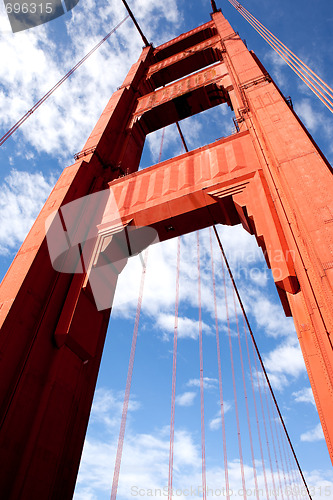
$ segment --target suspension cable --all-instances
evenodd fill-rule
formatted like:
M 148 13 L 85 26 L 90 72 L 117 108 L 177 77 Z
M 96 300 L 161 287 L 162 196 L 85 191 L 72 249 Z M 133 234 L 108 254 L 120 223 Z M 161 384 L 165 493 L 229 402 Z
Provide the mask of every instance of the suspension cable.
M 264 430 L 267 448 L 270 470 L 272 479 L 273 489 L 273 494 L 276 500 L 277 500 L 275 484 L 274 477 L 274 473 L 272 463 L 271 453 L 269 441 L 267 428 L 266 417 L 264 407 L 263 398 L 259 376 L 259 372 L 255 348 L 253 341 L 252 342 L 253 353 L 255 364 L 255 368 L 256 378 L 260 401 L 261 411 L 263 418 Z
M 312 74 L 315 79 L 322 83 L 321 88 L 326 88 L 328 94 L 333 98 L 333 91 L 331 87 L 324 81 L 305 63 L 293 52 L 282 42 L 269 30 L 260 22 L 248 11 L 243 7 L 241 5 L 241 8 L 263 31 L 267 33 L 270 38 L 274 40 L 290 54 L 290 55 L 294 60 L 298 61 L 299 65 L 308 70 L 307 73 Z
M 283 430 L 280 425 L 280 431 L 281 437 L 284 453 L 286 457 L 286 461 L 288 465 L 288 472 L 289 470 L 291 489 L 292 487 L 293 498 L 294 498 L 298 499 L 300 496 L 300 492 L 297 490 L 295 491 L 299 482 L 299 476 L 297 475 L 295 470 L 292 464 L 290 448 L 286 445 L 285 444 L 285 436 L 283 432 Z
M 269 398 L 270 408 L 270 412 L 271 410 L 273 424 L 274 426 L 277 445 L 279 456 L 279 460 L 281 465 L 282 473 L 285 489 L 285 493 L 287 497 L 288 500 L 289 500 L 289 494 L 287 480 L 282 453 L 282 447 L 280 441 L 280 436 L 278 430 L 278 426 L 276 420 L 274 416 L 274 406 L 272 402 L 271 398 Z
M 246 322 L 247 326 L 249 332 L 265 378 L 274 403 L 291 450 L 293 454 L 296 464 L 300 474 L 307 493 L 310 499 L 312 499 L 310 492 L 293 446 L 277 401 L 273 390 L 256 341 L 246 312 L 241 298 L 230 267 L 225 253 L 223 247 L 221 240 L 217 231 L 215 225 L 213 225 L 213 229 L 219 246 L 225 263 L 231 280 L 238 300 L 240 306 Z
M 183 146 L 186 152 L 188 152 L 189 151 L 183 134 L 178 121 L 176 121 L 177 130 L 178 130 L 180 137 L 182 141 Z
M 134 363 L 140 316 L 142 303 L 143 292 L 146 273 L 148 254 L 148 248 L 146 248 L 144 256 L 144 261 L 141 278 L 136 314 L 130 356 L 125 392 L 120 429 L 114 471 L 111 494 L 111 500 L 116 500 L 119 478 L 122 456 L 126 425 L 128 407 L 129 403 L 131 385 Z
M 238 317 L 236 303 L 236 299 L 234 289 L 233 292 L 233 298 L 234 308 L 236 323 L 238 342 L 241 363 L 241 367 L 243 383 L 244 392 L 246 408 L 247 420 L 248 427 L 249 433 L 251 454 L 253 471 L 254 477 L 255 487 L 255 491 L 257 500 L 259 500 L 259 493 L 256 468 L 254 452 L 253 441 L 250 420 L 250 416 L 248 400 L 246 385 L 244 365 L 242 352 L 240 332 Z
M 176 288 L 175 311 L 174 336 L 173 357 L 172 387 L 171 408 L 170 436 L 169 463 L 168 491 L 168 500 L 172 500 L 173 474 L 174 439 L 175 406 L 176 382 L 177 351 L 178 325 L 179 294 L 179 286 L 180 264 L 180 247 L 181 239 L 178 235 L 177 248 L 177 257 L 176 280 Z
M 263 452 L 263 449 L 260 428 L 258 414 L 257 404 L 255 394 L 254 384 L 253 377 L 251 362 L 251 358 L 250 353 L 246 326 L 244 316 L 242 313 L 243 320 L 244 332 L 248 360 L 250 371 L 250 377 L 253 397 L 255 413 L 257 426 L 259 445 L 263 472 L 265 488 L 267 500 L 269 500 L 269 494 L 267 480 L 265 464 Z
M 278 428 L 279 436 L 280 438 L 282 451 L 286 468 L 288 479 L 289 486 L 291 495 L 293 499 L 295 498 L 294 494 L 293 485 L 293 479 L 291 474 L 291 470 L 290 470 L 286 452 L 284 444 L 284 436 L 281 430 L 281 426 L 279 424 Z M 272 404 L 273 410 L 274 412 L 274 407 Z
M 160 164 L 162 155 L 164 142 L 165 132 L 165 126 L 162 131 L 161 142 L 160 146 L 160 150 L 158 160 L 158 164 L 159 162 Z
M 226 284 L 226 279 L 223 259 L 222 261 L 222 270 L 224 293 L 226 310 L 227 324 L 228 335 L 230 355 L 231 365 L 232 371 L 233 391 L 234 395 L 235 407 L 236 420 L 238 440 L 239 453 L 242 483 L 243 496 L 244 500 L 247 498 L 246 491 L 245 478 L 244 469 L 242 448 L 240 428 L 239 417 L 238 405 L 237 394 L 234 365 L 231 335 L 230 320 L 228 302 Z
M 147 39 L 143 33 L 137 21 L 126 0 L 122 0 L 122 1 L 130 16 L 142 39 L 146 47 L 150 45 Z
M 265 396 L 267 411 L 269 426 L 272 439 L 273 450 L 275 461 L 278 479 L 279 486 L 282 500 L 284 500 L 284 498 L 281 480 L 280 473 L 275 443 L 272 423 L 272 419 L 270 413 L 269 404 L 269 400 L 267 392 L 267 390 L 264 377 L 262 371 L 261 373 L 262 377 L 262 381 L 263 391 Z
M 204 388 L 203 365 L 203 357 L 202 334 L 202 317 L 201 294 L 201 284 L 200 261 L 200 251 L 199 230 L 196 234 L 197 238 L 197 255 L 198 277 L 198 297 L 199 319 L 199 343 L 200 365 L 200 398 L 201 420 L 201 437 L 202 459 L 202 480 L 203 496 L 203 500 L 206 500 L 206 470 L 205 447 L 205 437 L 204 414 Z
M 273 42 L 278 47 L 292 60 L 312 78 L 319 81 L 315 82 L 333 99 L 333 91 L 330 86 L 325 83 L 322 79 L 293 52 L 282 42 L 269 30 L 260 22 L 248 11 L 244 7 L 240 6 L 240 9 L 238 9 L 237 2 L 234 0 L 230 0 L 233 4 L 237 10 L 240 10 L 243 16 L 255 29 L 258 28 L 261 32 L 260 34 L 264 33 L 268 38 L 268 43 Z
M 126 20 L 130 17 L 129 14 L 124 18 L 96 45 L 69 71 L 36 103 L 32 107 L 29 111 L 28 111 L 8 130 L 4 136 L 0 138 L 0 146 L 2 146 L 13 133 L 35 112 L 54 92 L 58 88 L 98 49 Z
M 315 94 L 328 108 L 333 113 L 333 102 L 330 98 L 329 92 L 318 82 L 316 82 L 307 69 L 301 66 L 293 56 L 291 56 L 272 39 L 264 27 L 262 28 L 257 26 L 255 22 L 250 19 L 245 13 L 243 16 L 252 26 L 267 42 L 281 57 L 290 67 L 301 79 Z M 324 93 L 319 90 L 318 85 L 328 94 L 327 98 Z M 310 76 L 311 80 L 304 74 L 304 70 Z M 234 2 L 234 0 L 229 1 Z
M 222 434 L 223 446 L 224 466 L 226 489 L 226 496 L 227 500 L 230 500 L 229 478 L 228 469 L 228 463 L 227 452 L 226 439 L 225 418 L 224 405 L 223 392 L 222 379 L 221 360 L 220 341 L 218 323 L 217 307 L 216 288 L 214 262 L 213 249 L 211 228 L 209 226 L 210 246 L 211 255 L 212 277 L 213 285 L 214 307 L 215 320 L 217 353 L 218 367 L 219 382 L 220 402 L 221 414 Z
M 287 47 L 248 11 L 236 0 L 228 0 L 234 8 L 240 12 L 240 13 L 267 42 L 284 60 L 303 81 L 315 94 L 332 113 L 333 111 L 333 91 L 318 75 Z M 327 95 L 327 96 L 318 88 L 320 87 Z

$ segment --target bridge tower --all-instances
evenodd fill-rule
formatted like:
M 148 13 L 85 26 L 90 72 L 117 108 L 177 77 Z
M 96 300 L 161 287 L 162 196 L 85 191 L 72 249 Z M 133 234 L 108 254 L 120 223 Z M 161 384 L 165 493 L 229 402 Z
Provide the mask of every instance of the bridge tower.
M 72 498 L 111 309 L 97 309 L 91 284 L 87 280 L 87 265 L 78 273 L 59 272 L 51 263 L 45 232 L 45 221 L 51 213 L 58 211 L 60 223 L 59 240 L 69 227 L 64 205 L 106 189 L 112 191 L 124 227 L 150 226 L 156 230 L 161 241 L 217 223 L 233 225 L 241 223 L 247 231 L 255 235 L 270 267 L 286 314 L 293 316 L 330 455 L 333 459 L 333 365 L 332 342 L 333 312 L 333 192 L 332 169 L 276 85 L 253 52 L 249 51 L 219 10 L 214 9 L 210 21 L 158 47 L 146 46 L 138 60 L 131 68 L 122 86 L 114 93 L 75 163 L 64 170 L 3 280 L 0 293 L 0 479 L 2 497 L 7 499 L 30 498 L 68 499 Z M 224 102 L 234 111 L 238 130 L 233 135 L 141 171 L 138 168 L 146 134 Z M 97 235 L 93 245 L 79 235 L 76 240 L 79 251 L 91 256 L 97 266 L 112 253 L 117 232 L 113 213 L 105 202 L 89 211 Z M 119 268 L 113 265 L 106 288 L 116 283 Z M 74 226 L 80 217 L 80 210 L 73 210 L 70 223 Z

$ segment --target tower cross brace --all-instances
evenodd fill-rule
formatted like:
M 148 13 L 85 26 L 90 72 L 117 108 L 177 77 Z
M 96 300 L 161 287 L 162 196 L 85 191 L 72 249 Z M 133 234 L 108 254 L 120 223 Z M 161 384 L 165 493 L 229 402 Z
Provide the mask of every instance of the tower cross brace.
M 219 10 L 213 8 L 210 21 L 158 47 L 146 46 L 119 89 L 114 93 L 74 164 L 64 170 L 3 280 L 0 292 L 0 483 L 3 498 L 72 498 L 118 275 L 126 263 L 126 253 L 115 260 L 114 255 L 121 237 L 129 243 L 137 228 L 153 228 L 161 241 L 218 223 L 232 225 L 240 224 L 255 236 L 270 268 L 286 314 L 293 316 L 329 452 L 333 459 L 333 361 L 332 348 L 333 302 L 333 188 L 331 167 L 254 53 L 249 51 Z M 235 134 L 141 171 L 138 168 L 146 134 L 225 102 L 234 112 L 238 130 Z M 56 235 L 59 256 L 71 229 L 71 250 L 64 251 L 57 266 L 51 258 L 44 224 L 50 215 L 54 218 L 49 230 Z M 102 297 L 102 306 L 96 302 L 96 289 Z M 88 205 L 77 202 L 86 196 Z

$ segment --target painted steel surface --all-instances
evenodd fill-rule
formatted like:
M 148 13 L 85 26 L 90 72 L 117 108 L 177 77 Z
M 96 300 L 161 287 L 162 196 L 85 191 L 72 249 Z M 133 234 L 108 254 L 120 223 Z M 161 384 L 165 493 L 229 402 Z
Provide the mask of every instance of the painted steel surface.
M 112 303 L 107 310 L 97 310 L 88 276 L 83 273 L 63 273 L 54 269 L 50 260 L 45 233 L 45 221 L 53 212 L 78 199 L 108 189 L 112 190 L 118 206 L 121 222 L 115 220 L 106 202 L 102 209 L 95 243 L 86 252 L 95 263 L 105 256 L 116 232 L 130 226 L 155 228 L 161 240 L 208 226 L 214 222 L 233 225 L 241 222 L 246 229 L 255 235 L 271 268 L 285 311 L 293 316 L 329 451 L 333 458 L 333 359 L 331 338 L 333 322 L 333 186 L 331 169 L 277 87 L 220 12 L 215 12 L 210 22 L 155 49 L 147 46 L 128 74 L 121 88 L 114 93 L 75 164 L 65 169 L 5 277 L 0 290 L 0 315 L 2 328 L 0 338 L 0 484 L 3 498 L 71 498 L 74 487 Z M 141 120 L 159 104 L 172 103 L 191 89 L 194 103 L 202 98 L 210 107 L 206 92 L 209 85 L 215 85 L 235 112 L 239 133 L 137 173 L 146 133 Z M 186 50 L 194 45 L 197 54 L 212 45 L 219 53 L 219 62 L 211 68 L 205 68 L 213 59 L 195 58 L 188 65 L 189 74 L 193 64 L 199 72 L 160 90 L 152 88 L 155 76 L 167 66 L 170 75 L 175 68 L 174 80 L 179 76 L 179 61 L 189 58 Z M 179 119 L 178 108 L 174 107 L 169 119 Z M 73 212 L 72 224 L 76 224 L 82 214 Z M 121 266 L 111 275 L 114 287 Z M 85 221 L 86 225 L 97 223 L 92 216 Z M 197 113 L 195 105 L 190 113 Z

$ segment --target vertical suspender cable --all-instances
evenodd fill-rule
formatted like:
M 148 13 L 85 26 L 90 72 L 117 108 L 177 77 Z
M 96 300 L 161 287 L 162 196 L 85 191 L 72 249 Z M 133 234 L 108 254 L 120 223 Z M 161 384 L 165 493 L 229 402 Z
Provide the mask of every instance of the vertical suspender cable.
M 282 429 L 280 429 L 282 444 L 283 442 L 283 448 L 287 463 L 288 463 L 288 468 L 290 475 L 290 482 L 292 490 L 292 492 L 296 499 L 301 497 L 300 496 L 300 495 L 296 488 L 296 486 L 299 481 L 299 476 L 297 475 L 292 463 L 290 449 L 286 444 L 285 446 L 285 436 L 283 433 Z
M 238 342 L 240 355 L 242 376 L 243 382 L 244 392 L 246 407 L 247 420 L 249 433 L 251 454 L 253 470 L 255 486 L 255 493 L 258 500 L 259 500 L 259 496 L 257 476 L 254 452 L 252 435 L 249 409 L 247 393 L 245 375 L 243 358 L 241 344 L 240 332 L 237 311 L 235 293 L 233 289 L 233 299 L 235 315 L 237 332 Z
M 277 473 L 280 491 L 282 500 L 284 500 L 284 496 L 283 493 L 279 467 L 275 443 L 273 430 L 272 423 L 272 419 L 270 413 L 268 397 L 267 393 L 265 380 L 263 375 L 261 372 L 262 378 L 262 383 L 265 397 L 266 401 L 267 412 L 269 425 L 272 438 L 273 451 L 274 455 Z
M 217 231 L 215 225 L 213 225 L 214 232 L 224 260 L 231 280 L 238 300 L 240 306 L 246 322 L 246 324 L 252 340 L 253 348 L 254 348 L 260 363 L 267 384 L 270 392 L 281 423 L 283 428 L 295 461 L 303 482 L 305 488 L 308 496 L 311 500 L 311 495 L 303 473 L 298 460 L 283 418 L 276 399 L 271 385 L 259 350 L 247 315 L 236 284 L 230 267 L 223 248 L 222 243 L 219 236 Z
M 211 227 L 209 227 L 210 245 L 211 257 L 212 275 L 213 285 L 214 307 L 215 318 L 216 334 L 217 353 L 218 367 L 219 383 L 220 401 L 221 414 L 222 434 L 223 444 L 224 466 L 225 475 L 226 491 L 226 498 L 230 500 L 229 478 L 226 439 L 225 419 L 224 410 L 223 390 L 222 381 L 221 358 L 219 333 L 218 322 L 217 308 L 216 289 L 215 277 L 214 262 Z
M 205 448 L 205 437 L 204 414 L 204 389 L 203 366 L 203 358 L 202 335 L 202 318 L 201 295 L 201 287 L 200 264 L 200 250 L 199 233 L 198 230 L 196 234 L 197 238 L 197 255 L 198 277 L 198 296 L 199 318 L 199 343 L 200 365 L 200 397 L 201 419 L 201 437 L 202 459 L 202 480 L 203 496 L 203 500 L 206 500 L 206 471 Z
M 118 443 L 112 487 L 111 494 L 111 500 L 116 500 L 119 478 L 123 447 L 126 425 L 127 413 L 128 409 L 131 385 L 135 354 L 138 330 L 141 310 L 144 285 L 146 273 L 148 254 L 148 249 L 146 249 L 144 257 L 144 262 L 141 279 L 136 314 L 131 348 L 129 364 L 126 385 L 122 414 Z
M 161 142 L 160 146 L 160 150 L 159 154 L 158 163 L 162 162 L 161 161 L 162 154 L 164 141 L 165 133 L 165 126 L 162 131 Z
M 279 458 L 282 470 L 283 477 L 285 488 L 285 492 L 288 499 L 289 499 L 289 493 L 286 475 L 286 470 L 285 470 L 283 458 L 282 453 L 282 449 L 280 439 L 280 435 L 278 431 L 278 425 L 277 425 L 274 413 L 274 406 L 272 402 L 271 398 L 269 398 L 270 407 L 272 414 L 272 418 L 274 426 L 277 445 L 278 446 Z
M 263 401 L 263 397 L 261 389 L 261 385 L 259 375 L 259 368 L 257 363 L 255 347 L 252 341 L 253 352 L 255 364 L 255 370 L 257 382 L 258 389 L 260 400 L 261 410 L 263 418 L 264 430 L 267 447 L 270 468 L 272 480 L 273 489 L 273 493 L 276 500 L 277 500 L 275 484 L 274 477 L 274 473 L 272 464 L 272 460 L 271 456 L 270 447 L 267 428 L 265 412 Z
M 242 449 L 240 428 L 238 407 L 235 374 L 234 366 L 232 345 L 229 312 L 227 294 L 226 284 L 226 280 L 224 268 L 224 263 L 222 259 L 222 264 L 223 282 L 225 299 L 227 322 L 228 336 L 231 362 L 232 372 L 233 389 L 234 395 L 236 420 L 238 439 L 239 452 L 241 472 L 243 493 L 243 498 L 246 500 L 247 497 L 246 492 L 245 478 L 243 460 L 243 456 Z
M 244 331 L 245 340 L 248 359 L 250 371 L 250 377 L 253 396 L 254 405 L 257 427 L 259 444 L 261 457 L 262 467 L 264 479 L 265 488 L 267 500 L 269 500 L 269 494 L 267 481 L 265 464 L 261 436 L 259 421 L 257 405 L 254 386 L 253 376 L 251 363 L 251 359 L 248 341 L 247 332 L 244 316 L 242 314 L 243 319 Z
M 261 411 L 263 420 L 265 436 L 267 447 L 268 458 L 272 479 L 273 490 L 273 494 L 276 500 L 277 500 L 275 484 L 274 478 L 274 474 L 272 462 L 271 451 L 269 443 L 267 427 L 265 411 L 263 396 L 261 391 L 261 387 L 259 375 L 259 368 L 257 363 L 256 354 L 253 343 L 252 342 L 254 360 L 256 375 L 257 382 L 259 395 Z
M 294 497 L 294 493 L 296 494 L 293 490 L 293 482 L 297 483 L 297 478 L 294 478 L 289 455 L 287 458 L 286 448 L 285 450 L 284 440 L 285 436 L 283 433 L 281 425 L 276 425 L 277 429 L 276 434 L 277 432 L 278 438 L 278 442 L 281 443 L 282 452 L 284 457 L 284 461 L 286 465 L 286 469 L 288 476 L 290 486 L 290 490 L 289 490 L 292 496 L 293 499 Z M 278 416 L 272 400 L 270 397 L 271 408 L 273 417 L 273 420 L 276 424 L 275 420 L 276 418 L 274 415 Z M 282 457 L 281 459 L 281 463 L 283 464 Z M 288 492 L 288 487 L 286 491 Z
M 168 490 L 168 500 L 172 500 L 173 476 L 173 467 L 174 445 L 174 433 L 175 411 L 176 376 L 177 354 L 178 323 L 179 294 L 179 286 L 180 264 L 180 247 L 181 239 L 182 238 L 178 237 L 177 246 L 177 258 L 176 281 L 175 315 L 174 332 L 173 360 L 172 385 L 171 410 L 170 433 L 169 465 Z
M 290 467 L 289 468 L 290 463 L 288 462 L 288 458 L 286 452 L 284 442 L 284 436 L 281 430 L 281 426 L 279 424 L 278 429 L 278 430 L 281 442 L 282 451 L 284 459 L 286 465 L 286 469 L 288 477 L 289 489 L 291 496 L 293 499 L 295 498 L 293 488 L 293 479 Z
M 270 399 L 272 415 L 272 417 L 275 430 L 276 439 L 278 447 L 278 451 L 282 470 L 283 479 L 285 487 L 285 492 L 288 499 L 289 500 L 289 493 L 286 474 L 286 470 L 284 466 L 284 462 L 283 460 L 281 444 L 280 440 L 280 436 L 278 431 L 278 427 L 274 414 L 274 410 L 272 402 L 270 397 Z

